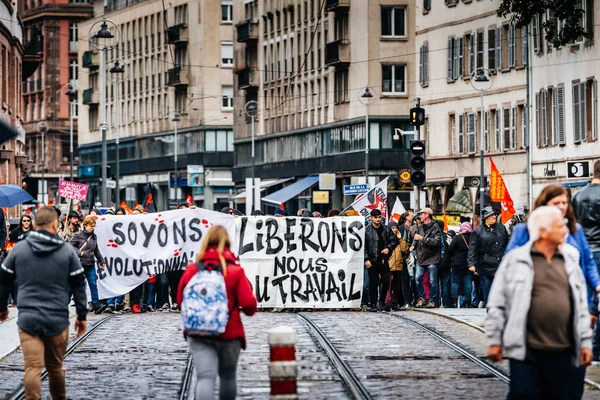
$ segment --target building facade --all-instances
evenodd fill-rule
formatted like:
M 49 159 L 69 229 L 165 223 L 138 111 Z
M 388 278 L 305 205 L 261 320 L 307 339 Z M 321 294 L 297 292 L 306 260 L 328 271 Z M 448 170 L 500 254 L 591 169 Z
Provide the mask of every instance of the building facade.
M 600 55 L 598 28 L 594 29 L 595 21 L 600 21 L 600 10 L 590 1 L 582 1 L 584 12 L 581 23 L 592 36 L 560 48 L 554 48 L 546 39 L 540 27 L 551 18 L 547 15 L 539 15 L 535 17 L 532 26 L 532 71 L 531 88 L 533 133 L 532 140 L 532 167 L 533 197 L 537 196 L 544 186 L 551 183 L 559 183 L 571 188 L 573 193 L 588 182 L 593 171 L 593 163 L 600 158 L 600 144 L 598 140 L 598 100 L 597 77 Z
M 294 0 L 234 0 L 235 41 L 234 46 L 235 74 L 234 89 L 235 123 L 235 163 L 233 177 L 239 190 L 243 189 L 245 178 L 252 176 L 252 119 L 243 112 L 250 101 L 258 102 L 258 115 L 255 119 L 255 175 L 267 181 L 265 195 L 285 184 L 272 185 L 293 178 L 299 180 L 322 173 L 335 173 L 336 189 L 329 192 L 329 203 L 318 206 L 313 203 L 311 195 L 316 183 L 314 179 L 299 187 L 304 192 L 292 193 L 293 197 L 279 200 L 292 211 L 303 207 L 322 210 L 347 206 L 354 198 L 343 194 L 343 185 L 365 181 L 367 132 L 365 121 L 369 116 L 369 180 L 372 184 L 390 175 L 390 191 L 395 191 L 408 202 L 410 187 L 398 179 L 399 172 L 408 167 L 408 136 L 394 133 L 412 131 L 408 121 L 409 110 L 413 104 L 416 69 L 413 55 L 415 10 L 413 1 L 381 0 L 374 1 Z M 363 97 L 367 86 L 372 97 Z M 278 206 L 263 200 L 263 206 Z M 243 194 L 236 199 L 243 203 Z
M 417 4 L 415 52 L 419 61 L 418 81 L 416 90 L 427 116 L 422 137 L 427 140 L 427 188 L 428 200 L 434 210 L 440 214 L 454 194 L 466 189 L 474 211 L 478 214 L 478 202 L 480 166 L 480 150 L 482 145 L 485 153 L 484 174 L 489 177 L 490 165 L 488 157 L 492 158 L 502 175 L 513 200 L 526 205 L 527 189 L 526 166 L 527 155 L 526 118 L 525 108 L 526 100 L 526 42 L 520 29 L 508 21 L 502 21 L 496 16 L 497 3 L 482 0 L 433 2 L 428 0 L 419 0 Z M 489 82 L 475 82 L 477 70 L 485 67 Z M 482 110 L 480 94 L 482 90 L 484 94 Z
M 89 42 L 88 32 L 94 23 L 106 18 L 118 25 L 120 35 L 109 22 L 108 27 L 119 40 L 118 47 L 107 52 L 107 64 L 109 71 L 119 61 L 126 71 L 120 74 L 108 72 L 106 91 L 107 117 L 108 177 L 115 179 L 116 139 L 119 134 L 120 178 L 120 198 L 131 204 L 143 201 L 145 183 L 151 182 L 156 189 L 159 209 L 173 207 L 175 202 L 191 195 L 199 205 L 213 210 L 229 204 L 233 187 L 231 172 L 233 161 L 233 32 L 231 3 L 199 0 L 177 0 L 166 5 L 157 0 L 139 2 L 94 1 L 94 19 L 80 24 L 81 35 Z M 87 43 L 79 49 L 79 58 L 85 71 L 81 77 L 79 150 L 81 155 L 80 179 L 92 185 L 92 200 L 98 202 L 102 162 L 100 123 L 103 115 L 102 90 L 103 60 L 100 52 Z M 193 187 L 187 184 L 187 165 L 203 166 L 205 180 Z M 174 137 L 177 131 L 177 183 L 173 177 L 175 168 Z M 100 30 L 102 24 L 96 24 L 94 32 Z
M 18 137 L 5 142 L 0 145 L 0 184 L 11 184 L 21 186 L 23 174 L 27 172 L 27 156 L 25 146 L 25 137 L 23 129 L 23 113 L 21 99 L 21 87 L 24 49 L 23 42 L 23 26 L 18 16 L 14 3 L 2 2 L 0 6 L 0 44 L 1 48 L 0 59 L 0 95 L 2 106 L 0 110 L 0 118 L 9 125 L 18 129 L 20 133 Z M 8 218 L 19 216 L 21 211 L 18 207 L 6 209 Z
M 39 57 L 29 70 L 30 75 L 22 83 L 23 126 L 26 132 L 27 152 L 33 160 L 33 167 L 26 180 L 30 193 L 39 200 L 45 202 L 55 202 L 59 179 L 70 179 L 71 145 L 70 129 L 71 125 L 70 102 L 65 94 L 69 83 L 77 88 L 79 69 L 77 51 L 80 45 L 78 23 L 92 16 L 92 5 L 86 0 L 25 0 L 21 2 L 22 8 L 22 15 L 28 47 L 27 52 Z M 74 135 L 73 140 L 73 163 L 76 169 L 79 161 L 77 150 L 77 107 L 73 114 Z M 41 134 L 38 129 L 39 122 L 45 122 L 48 128 L 42 149 Z M 46 191 L 41 188 L 43 168 Z M 76 170 L 72 173 L 77 176 Z

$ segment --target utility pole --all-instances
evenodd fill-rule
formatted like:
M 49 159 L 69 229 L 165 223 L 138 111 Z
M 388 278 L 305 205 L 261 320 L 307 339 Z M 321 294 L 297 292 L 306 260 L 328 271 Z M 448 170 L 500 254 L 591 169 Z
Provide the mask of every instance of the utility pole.
M 415 204 L 415 213 L 417 213 L 420 209 L 420 186 L 415 186 L 414 188 Z M 415 126 L 415 140 L 420 140 L 420 126 L 416 125 Z M 414 107 L 419 109 L 420 105 L 420 98 L 415 96 L 414 101 Z

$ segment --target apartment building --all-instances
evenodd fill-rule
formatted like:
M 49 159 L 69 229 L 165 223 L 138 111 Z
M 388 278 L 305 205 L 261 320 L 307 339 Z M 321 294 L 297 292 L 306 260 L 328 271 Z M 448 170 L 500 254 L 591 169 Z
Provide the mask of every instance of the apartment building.
M 390 175 L 390 191 L 400 196 L 408 203 L 410 185 L 399 181 L 399 172 L 407 168 L 408 156 L 407 147 L 410 137 L 398 134 L 413 130 L 408 121 L 409 110 L 413 104 L 416 70 L 414 52 L 415 10 L 413 0 L 283 0 L 233 0 L 235 28 L 234 57 L 236 78 L 234 82 L 235 133 L 235 163 L 233 175 L 237 188 L 243 190 L 245 177 L 251 177 L 251 119 L 244 113 L 245 105 L 252 101 L 258 102 L 258 115 L 255 119 L 255 175 L 263 179 L 263 206 L 276 206 L 279 202 L 292 211 L 299 208 L 324 209 L 347 206 L 354 198 L 343 194 L 343 185 L 365 181 L 365 154 L 367 139 L 369 144 L 369 177 L 372 184 Z M 336 189 L 329 192 L 330 202 L 321 206 L 313 204 L 312 189 L 318 184 L 315 176 L 320 173 L 335 173 Z M 282 186 L 291 184 L 295 177 L 294 187 L 281 193 Z M 368 103 L 369 136 L 366 127 L 367 107 Z M 366 86 L 373 98 L 364 97 Z M 235 199 L 243 202 L 243 193 Z
M 535 16 L 532 26 L 531 90 L 533 131 L 532 142 L 532 168 L 533 196 L 537 196 L 544 186 L 550 183 L 559 183 L 571 188 L 573 193 L 589 182 L 594 162 L 600 158 L 600 144 L 598 140 L 598 91 L 597 86 L 598 62 L 600 58 L 599 33 L 595 27 L 596 21 L 600 21 L 600 11 L 591 1 L 582 1 L 584 13 L 580 24 L 593 35 L 588 38 L 581 38 L 573 43 L 556 49 L 547 41 L 541 28 L 544 23 L 552 20 L 551 14 Z M 558 20 L 556 25 L 560 30 L 563 26 Z
M 2 107 L 0 111 L 0 118 L 6 123 L 17 128 L 20 132 L 19 137 L 0 144 L 0 184 L 13 184 L 21 186 L 23 174 L 27 171 L 27 156 L 25 152 L 25 135 L 22 127 L 21 84 L 23 73 L 24 54 L 23 37 L 23 26 L 18 17 L 14 4 L 3 2 L 0 6 L 0 13 L 3 17 L 0 22 L 0 96 Z M 8 217 L 13 217 L 21 215 L 19 207 L 6 209 Z
M 496 14 L 498 3 L 481 0 L 447 0 L 442 3 L 428 0 L 418 0 L 416 14 L 416 32 L 415 49 L 419 62 L 418 82 L 416 90 L 427 116 L 423 139 L 427 139 L 427 188 L 428 200 L 435 212 L 441 212 L 454 195 L 466 189 L 473 205 L 474 212 L 478 213 L 478 204 L 480 165 L 480 150 L 483 146 L 485 154 L 485 175 L 489 177 L 490 167 L 488 157 L 492 158 L 502 175 L 513 200 L 526 205 L 527 188 L 526 169 L 526 91 L 525 40 L 521 30 L 508 21 L 499 19 Z M 488 70 L 489 82 L 470 82 L 481 68 Z M 480 94 L 482 89 L 484 94 L 482 110 Z
M 107 52 L 109 71 L 118 62 L 126 71 L 120 74 L 107 73 L 108 177 L 115 178 L 116 138 L 118 125 L 120 166 L 120 198 L 132 203 L 143 201 L 145 183 L 150 182 L 157 188 L 159 209 L 172 208 L 177 200 L 184 200 L 188 194 L 193 196 L 197 204 L 209 209 L 218 209 L 228 204 L 233 186 L 231 171 L 233 164 L 233 34 L 231 2 L 192 0 L 176 0 L 166 4 L 159 0 L 137 1 L 94 1 L 94 19 L 81 23 L 80 30 L 85 42 L 89 40 L 88 32 L 93 23 L 107 18 L 119 27 L 119 33 L 110 22 L 107 27 L 121 40 L 116 48 Z M 101 171 L 101 132 L 99 128 L 102 118 L 101 84 L 103 71 L 102 54 L 84 42 L 78 53 L 86 72 L 81 74 L 80 85 L 82 89 L 79 144 L 81 159 L 80 178 L 92 185 L 92 196 L 95 202 L 101 197 L 98 188 Z M 204 166 L 205 180 L 198 186 L 187 185 L 187 165 Z M 175 135 L 177 131 L 177 179 L 175 183 Z M 102 24 L 97 24 L 94 30 L 99 30 Z
M 20 4 L 26 42 L 30 44 L 27 48 L 30 57 L 36 57 L 27 68 L 29 73 L 22 83 L 23 126 L 25 130 L 27 151 L 33 162 L 32 170 L 25 179 L 31 194 L 39 200 L 44 202 L 55 201 L 59 179 L 70 178 L 70 105 L 67 97 L 60 94 L 66 92 L 69 83 L 76 87 L 79 70 L 77 54 L 79 43 L 79 22 L 92 16 L 92 6 L 88 0 L 23 0 Z M 77 108 L 73 115 L 74 130 L 74 166 L 78 165 L 78 154 L 76 150 L 77 136 Z M 48 130 L 45 135 L 44 149 L 42 147 L 41 134 L 38 130 L 38 124 L 42 121 L 46 123 Z M 42 190 L 42 168 L 46 184 L 46 191 Z

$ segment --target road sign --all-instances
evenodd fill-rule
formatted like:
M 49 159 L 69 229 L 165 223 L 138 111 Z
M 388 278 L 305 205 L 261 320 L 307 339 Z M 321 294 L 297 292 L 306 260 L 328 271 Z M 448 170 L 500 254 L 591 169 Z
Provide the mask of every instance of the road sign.
M 344 185 L 344 195 L 356 195 L 363 194 L 369 191 L 370 189 L 370 184 L 359 184 L 355 185 Z
M 582 161 L 566 162 L 567 170 L 567 178 L 569 179 L 590 178 L 590 165 L 589 160 Z
M 204 178 L 204 167 L 201 165 L 187 165 L 187 182 L 188 186 L 193 187 L 201 187 L 205 185 Z
M 114 180 L 107 179 L 106 183 L 106 187 L 109 188 L 113 189 L 116 188 L 116 181 Z
M 313 191 L 312 194 L 312 199 L 313 204 L 328 204 L 329 202 L 329 191 Z
M 409 170 L 407 169 L 403 170 L 402 170 L 399 175 L 400 181 L 405 183 L 410 182 L 411 175 Z
M 323 173 L 325 174 L 319 174 L 319 190 L 335 190 L 336 186 L 336 176 L 337 175 L 333 174 Z
M 423 108 L 419 107 L 415 107 L 415 108 L 410 109 L 410 124 L 414 126 L 420 126 L 424 125 L 425 121 L 425 111 Z

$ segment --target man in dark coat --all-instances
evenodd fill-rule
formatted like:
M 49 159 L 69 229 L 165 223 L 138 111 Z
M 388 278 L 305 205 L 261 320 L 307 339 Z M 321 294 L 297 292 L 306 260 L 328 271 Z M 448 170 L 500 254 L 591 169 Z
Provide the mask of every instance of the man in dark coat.
M 426 207 L 420 210 L 418 214 L 422 222 L 414 236 L 413 241 L 417 254 L 416 282 L 419 299 L 415 307 L 425 307 L 430 308 L 439 307 L 438 268 L 441 261 L 441 230 L 437 222 L 432 219 L 433 212 L 431 208 Z M 428 270 L 430 283 L 430 300 L 426 303 L 423 281 L 423 276 Z

